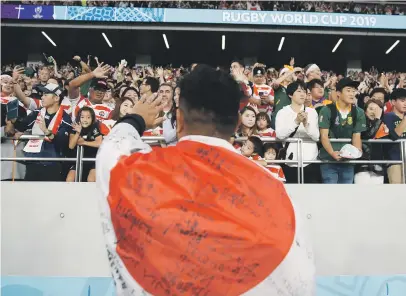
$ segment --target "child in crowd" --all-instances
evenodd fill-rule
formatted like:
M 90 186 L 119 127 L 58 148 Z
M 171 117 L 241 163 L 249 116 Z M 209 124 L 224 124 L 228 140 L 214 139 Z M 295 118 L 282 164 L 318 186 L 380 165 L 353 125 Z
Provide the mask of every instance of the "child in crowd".
M 257 114 L 256 119 L 256 125 L 257 131 L 260 137 L 275 137 L 275 132 L 271 127 L 271 120 L 268 114 L 264 112 L 261 112 Z
M 261 140 L 256 136 L 250 136 L 247 141 L 246 140 L 240 150 L 242 155 L 249 158 L 249 159 L 256 160 L 261 160 L 263 157 L 263 144 Z
M 277 159 L 277 154 L 278 156 L 279 150 L 278 145 L 273 143 L 266 143 L 263 148 L 265 161 L 272 161 Z M 266 167 L 270 172 L 273 176 L 282 182 L 286 182 L 286 179 L 283 170 L 281 166 L 277 164 L 266 164 Z
M 102 134 L 100 130 L 99 124 L 96 120 L 96 116 L 94 110 L 88 106 L 84 106 L 79 111 L 74 124 L 73 122 L 73 130 L 69 138 L 69 148 L 74 151 L 77 145 L 84 146 L 84 152 L 83 154 L 84 158 L 95 158 L 99 147 L 102 142 Z M 95 162 L 83 162 L 83 176 L 88 178 L 86 178 L 88 182 L 95 182 Z M 66 181 L 69 182 L 74 182 L 76 173 L 76 167 L 74 164 L 70 169 Z M 72 154 L 76 156 L 76 153 Z

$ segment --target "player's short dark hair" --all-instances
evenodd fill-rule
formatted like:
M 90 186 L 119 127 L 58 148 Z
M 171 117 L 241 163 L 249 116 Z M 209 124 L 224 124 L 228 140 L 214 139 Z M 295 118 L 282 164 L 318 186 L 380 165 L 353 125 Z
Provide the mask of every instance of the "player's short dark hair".
M 146 85 L 149 85 L 151 88 L 151 92 L 154 93 L 158 91 L 159 87 L 159 83 L 158 79 L 151 77 L 147 77 L 146 80 Z
M 198 64 L 192 72 L 183 77 L 179 85 L 180 89 L 180 97 L 179 101 L 180 107 L 184 113 L 184 120 L 189 125 L 209 124 L 210 123 L 214 124 L 216 132 L 225 137 L 234 133 L 238 120 L 238 116 L 239 104 L 242 97 L 238 83 L 234 80 L 232 76 L 221 70 L 216 70 L 210 66 Z

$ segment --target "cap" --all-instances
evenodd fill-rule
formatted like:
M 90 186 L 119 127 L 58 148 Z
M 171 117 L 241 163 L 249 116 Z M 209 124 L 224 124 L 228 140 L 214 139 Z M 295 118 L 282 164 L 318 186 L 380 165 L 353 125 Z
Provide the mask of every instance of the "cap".
M 357 89 L 360 83 L 360 82 L 352 80 L 351 78 L 347 77 L 342 79 L 337 83 L 336 88 L 337 91 L 341 91 L 343 88 L 348 87 L 352 87 L 356 89 Z
M 402 98 L 406 98 L 406 89 L 402 88 L 398 88 L 394 89 L 390 96 L 390 99 L 393 100 L 399 99 Z
M 44 86 L 45 85 L 38 85 L 37 88 L 39 90 L 44 94 L 53 94 L 57 96 L 59 96 L 61 95 L 63 90 L 56 84 L 49 83 Z
M 265 73 L 265 69 L 262 67 L 255 67 L 253 70 L 253 74 L 254 76 L 259 75 L 264 75 Z
M 107 91 L 108 87 L 108 85 L 106 81 L 102 79 L 94 79 L 93 81 L 92 79 L 91 87 L 96 90 L 105 91 Z

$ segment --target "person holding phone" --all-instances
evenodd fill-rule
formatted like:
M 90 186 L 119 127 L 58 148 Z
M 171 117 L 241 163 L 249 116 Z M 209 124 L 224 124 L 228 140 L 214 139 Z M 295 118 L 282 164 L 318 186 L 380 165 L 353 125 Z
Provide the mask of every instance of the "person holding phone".
M 48 84 L 44 87 L 41 87 L 42 97 L 42 108 L 32 112 L 22 120 L 13 122 L 8 132 L 8 136 L 12 137 L 18 132 L 24 132 L 31 129 L 32 135 L 43 136 L 43 140 L 29 140 L 24 149 L 25 157 L 43 157 L 56 158 L 65 157 L 67 151 L 69 138 L 72 128 L 71 126 L 72 122 L 70 116 L 61 107 L 61 103 L 63 99 L 62 90 L 59 85 L 53 84 Z M 28 162 L 25 178 L 26 181 L 61 181 L 61 172 L 62 168 L 61 163 L 57 162 L 45 161 L 47 162 Z

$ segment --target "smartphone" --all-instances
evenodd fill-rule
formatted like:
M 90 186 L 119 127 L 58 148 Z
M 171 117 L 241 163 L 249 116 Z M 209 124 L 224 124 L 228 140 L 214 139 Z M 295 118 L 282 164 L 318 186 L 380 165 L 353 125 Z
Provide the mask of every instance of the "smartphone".
M 7 120 L 17 119 L 18 117 L 19 103 L 18 98 L 7 103 Z

